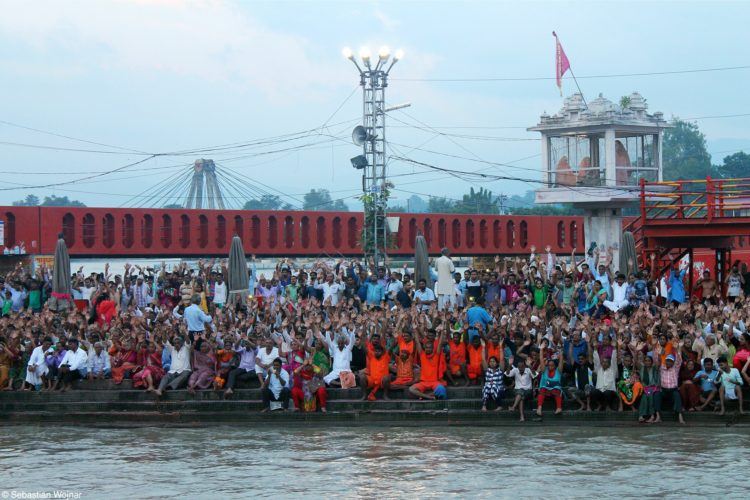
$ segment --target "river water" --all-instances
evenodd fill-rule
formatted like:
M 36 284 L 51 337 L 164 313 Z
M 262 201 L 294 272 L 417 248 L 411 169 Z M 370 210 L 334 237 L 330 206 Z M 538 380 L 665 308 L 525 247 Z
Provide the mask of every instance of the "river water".
M 750 436 L 746 429 L 720 429 L 655 427 L 621 428 L 431 428 L 390 428 L 367 427 L 324 429 L 227 427 L 110 429 L 74 427 L 7 426 L 0 428 L 0 494 L 9 499 L 12 491 L 83 493 L 79 498 L 139 498 L 184 497 L 191 498 L 294 497 L 395 497 L 604 498 L 662 497 L 747 498 Z

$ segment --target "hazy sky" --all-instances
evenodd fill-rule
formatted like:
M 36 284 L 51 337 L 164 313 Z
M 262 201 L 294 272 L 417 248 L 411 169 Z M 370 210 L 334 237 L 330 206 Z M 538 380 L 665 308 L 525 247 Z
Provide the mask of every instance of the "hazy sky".
M 538 136 L 523 129 L 536 123 L 542 111 L 557 112 L 562 102 L 553 80 L 476 82 L 403 81 L 397 78 L 518 78 L 554 76 L 554 29 L 558 33 L 577 76 L 668 71 L 750 65 L 749 2 L 462 2 L 184 1 L 180 0 L 4 1 L 0 2 L 0 121 L 142 152 L 162 153 L 244 142 L 316 128 L 328 123 L 322 134 L 284 142 L 257 144 L 245 149 L 158 157 L 117 173 L 52 188 L 26 188 L 82 178 L 144 159 L 143 154 L 62 138 L 0 123 L 0 142 L 42 146 L 46 148 L 1 144 L 0 203 L 8 204 L 28 193 L 66 195 L 97 206 L 120 206 L 155 183 L 165 180 L 202 156 L 298 199 L 311 188 L 328 188 L 338 197 L 355 196 L 360 188 L 360 174 L 351 167 L 348 159 L 360 153 L 348 138 L 362 111 L 356 69 L 340 55 L 343 46 L 402 47 L 407 56 L 394 67 L 386 98 L 392 104 L 411 102 L 412 107 L 389 118 L 388 138 L 405 156 L 447 168 L 483 171 L 539 179 Z M 581 87 L 590 100 L 600 92 L 615 101 L 636 89 L 648 100 L 650 110 L 685 118 L 750 113 L 750 68 L 731 71 L 616 78 L 580 78 Z M 424 169 L 393 161 L 390 168 L 399 202 L 414 192 L 459 198 L 472 185 L 436 172 L 411 175 Z M 738 149 L 750 150 L 750 116 L 699 120 L 715 162 Z M 535 186 L 524 182 L 494 182 L 483 185 L 496 193 L 517 194 Z M 447 154 L 513 164 L 518 168 L 498 167 L 417 150 L 413 146 Z M 47 147 L 110 151 L 118 154 L 64 151 Z M 574 92 L 573 82 L 565 81 L 565 94 Z M 488 127 L 439 129 L 441 136 L 428 127 Z M 419 125 L 420 131 L 396 120 Z

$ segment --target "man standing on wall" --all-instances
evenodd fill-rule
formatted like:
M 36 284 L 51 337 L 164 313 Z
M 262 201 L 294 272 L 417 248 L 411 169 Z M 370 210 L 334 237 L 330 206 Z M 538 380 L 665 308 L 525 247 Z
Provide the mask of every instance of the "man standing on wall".
M 454 298 L 455 289 L 454 285 L 453 274 L 455 271 L 455 266 L 449 256 L 449 251 L 447 247 L 441 250 L 441 256 L 435 262 L 435 268 L 438 277 L 435 286 L 435 291 L 438 298 L 438 309 L 442 310 L 447 307 L 451 309 L 455 303 Z

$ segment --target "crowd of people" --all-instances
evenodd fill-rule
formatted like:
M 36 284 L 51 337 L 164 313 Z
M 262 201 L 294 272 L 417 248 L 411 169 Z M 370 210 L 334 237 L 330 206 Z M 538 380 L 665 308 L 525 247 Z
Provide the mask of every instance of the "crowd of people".
M 430 266 L 429 275 L 417 276 L 407 268 L 375 267 L 356 260 L 318 261 L 305 267 L 283 258 L 268 276 L 258 275 L 253 255 L 248 273 L 248 300 L 229 304 L 226 263 L 211 261 L 150 268 L 126 265 L 123 273 L 85 273 L 81 267 L 72 277 L 73 308 L 62 312 L 50 310 L 51 269 L 41 266 L 33 274 L 19 265 L 0 279 L 3 290 L 0 329 L 0 389 L 30 391 L 70 391 L 77 380 L 111 379 L 115 385 L 127 380 L 158 398 L 171 390 L 216 390 L 230 399 L 239 385 L 260 387 L 265 411 L 286 408 L 292 398 L 294 411 L 327 411 L 328 388 L 359 389 L 363 400 L 392 398 L 445 399 L 451 386 L 481 387 L 481 411 L 512 410 L 524 421 L 529 404 L 539 417 L 548 398 L 560 414 L 565 399 L 579 411 L 633 411 L 643 423 L 660 423 L 663 407 L 671 410 L 680 423 L 688 412 L 743 410 L 743 387 L 750 383 L 750 275 L 745 265 L 736 262 L 722 284 L 705 271 L 693 290 L 686 286 L 686 265 L 678 261 L 663 278 L 647 269 L 626 274 L 613 268 L 612 250 L 591 249 L 583 259 L 537 252 L 532 246 L 529 258 L 494 258 L 494 269 L 469 269 L 459 274 L 447 248 Z

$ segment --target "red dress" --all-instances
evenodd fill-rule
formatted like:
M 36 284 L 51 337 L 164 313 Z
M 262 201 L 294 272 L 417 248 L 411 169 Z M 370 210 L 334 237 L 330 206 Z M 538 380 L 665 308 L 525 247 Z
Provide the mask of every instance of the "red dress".
M 140 368 L 138 372 L 133 375 L 133 386 L 136 387 L 146 386 L 147 384 L 146 379 L 149 374 L 151 376 L 153 385 L 157 385 L 165 373 L 162 367 L 161 353 L 159 352 L 150 353 L 147 349 L 142 349 L 138 352 L 137 363 Z

